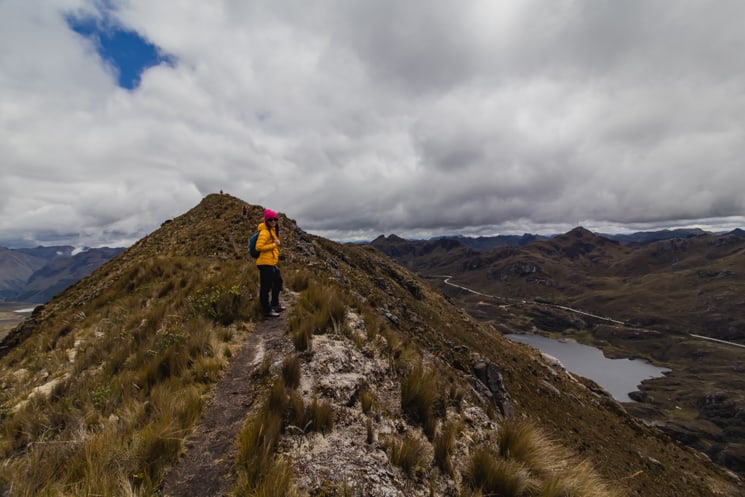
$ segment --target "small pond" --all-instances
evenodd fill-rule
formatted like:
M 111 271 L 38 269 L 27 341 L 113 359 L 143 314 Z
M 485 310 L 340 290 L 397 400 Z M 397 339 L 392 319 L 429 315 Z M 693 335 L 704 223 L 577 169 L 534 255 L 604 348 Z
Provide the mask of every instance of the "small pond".
M 600 349 L 582 344 L 570 339 L 551 339 L 540 335 L 526 334 L 507 334 L 506 337 L 515 342 L 525 343 L 533 346 L 541 351 L 558 359 L 568 371 L 592 380 L 604 388 L 617 400 L 621 402 L 633 402 L 628 393 L 638 390 L 638 385 L 644 380 L 662 376 L 671 370 L 652 365 L 646 361 L 638 359 L 612 359 L 605 357 Z

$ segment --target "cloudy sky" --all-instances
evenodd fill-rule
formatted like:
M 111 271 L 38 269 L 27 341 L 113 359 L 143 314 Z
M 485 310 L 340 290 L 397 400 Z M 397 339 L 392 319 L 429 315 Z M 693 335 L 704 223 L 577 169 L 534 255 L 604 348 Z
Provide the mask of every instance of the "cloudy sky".
M 57 244 L 126 246 L 198 204 L 205 195 L 222 190 L 244 200 L 285 213 L 307 231 L 343 242 L 394 233 L 410 238 L 449 234 L 479 235 L 564 232 L 579 224 L 601 233 L 688 226 L 722 230 L 745 226 L 745 3 L 740 0 L 317 0 L 0 0 L 0 245 L 13 247 Z

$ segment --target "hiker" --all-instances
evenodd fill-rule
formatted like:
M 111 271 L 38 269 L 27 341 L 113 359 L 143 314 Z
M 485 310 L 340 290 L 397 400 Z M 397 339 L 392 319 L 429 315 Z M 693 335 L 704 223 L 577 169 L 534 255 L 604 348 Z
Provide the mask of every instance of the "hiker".
M 279 230 L 277 213 L 267 208 L 264 212 L 264 222 L 259 224 L 258 229 L 259 233 L 256 243 L 256 249 L 259 253 L 256 263 L 260 273 L 260 284 L 259 295 L 263 313 L 265 317 L 277 317 L 284 308 L 280 305 L 279 296 L 283 282 L 278 265 L 280 240 L 278 236 Z
M 247 206 L 245 205 L 243 205 L 242 210 L 242 214 L 244 218 L 247 217 Z

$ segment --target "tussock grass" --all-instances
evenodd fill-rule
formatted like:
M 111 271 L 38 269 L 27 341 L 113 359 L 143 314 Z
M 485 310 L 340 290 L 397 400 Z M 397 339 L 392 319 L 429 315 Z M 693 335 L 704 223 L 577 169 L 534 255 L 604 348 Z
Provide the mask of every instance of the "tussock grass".
M 289 326 L 290 332 L 293 344 L 295 348 L 298 352 L 304 352 L 312 350 L 313 325 L 304 321 L 298 317 L 293 317 L 290 319 Z
M 606 484 L 587 461 L 577 459 L 568 451 L 552 442 L 530 423 L 518 420 L 504 422 L 496 437 L 496 445 L 481 447 L 472 454 L 468 462 L 467 479 L 472 490 L 488 495 L 501 495 L 507 497 L 617 497 L 617 493 Z
M 392 464 L 399 467 L 410 476 L 413 476 L 416 472 L 424 467 L 425 459 L 424 443 L 419 438 L 408 436 L 401 439 L 390 437 L 384 442 L 384 446 L 388 452 L 389 460 Z
M 292 290 L 296 292 L 301 292 L 307 290 L 311 283 L 315 278 L 313 274 L 308 271 L 304 270 L 297 270 L 288 274 L 286 279 L 288 287 Z
M 281 376 L 274 381 L 270 388 L 263 406 L 258 413 L 248 420 L 238 434 L 236 445 L 236 471 L 238 476 L 235 491 L 235 495 L 262 496 L 277 496 L 294 495 L 295 490 L 292 486 L 292 468 L 289 461 L 278 456 L 277 452 L 280 436 L 290 427 L 301 432 L 312 431 L 327 433 L 333 429 L 333 409 L 329 403 L 315 399 L 307 406 L 301 395 L 296 391 L 287 387 L 284 380 Z
M 497 442 L 499 454 L 502 458 L 518 461 L 533 469 L 546 468 L 553 468 L 557 463 L 554 451 L 546 438 L 534 427 L 525 421 L 517 420 L 512 421 L 506 420 L 500 425 L 497 436 Z
M 339 289 L 329 285 L 321 285 L 312 281 L 306 290 L 302 292 L 296 303 L 296 311 L 297 317 L 309 326 L 314 334 L 322 334 L 343 324 L 346 313 L 346 299 Z
M 6 461 L 0 468 L 0 485 L 12 489 L 12 495 L 151 495 L 155 490 L 165 469 L 177 459 L 185 438 L 202 414 L 205 386 L 219 379 L 238 337 L 224 323 L 252 319 L 254 297 L 243 279 L 246 273 L 241 262 L 206 262 L 201 258 L 155 257 L 135 263 L 82 302 L 74 314 L 46 321 L 35 334 L 4 357 L 0 378 L 4 386 L 0 394 L 0 456 Z M 54 380 L 58 383 L 47 393 L 31 394 L 31 389 Z
M 375 433 L 373 427 L 372 419 L 368 417 L 366 421 L 366 441 L 369 445 L 370 444 L 374 443 L 375 439 Z
M 292 356 L 284 359 L 281 369 L 282 376 L 285 385 L 289 388 L 293 389 L 299 387 L 301 376 L 301 367 L 299 358 L 296 356 Z
M 359 391 L 359 397 L 361 408 L 364 414 L 369 414 L 373 410 L 378 408 L 378 402 L 375 395 L 369 388 L 365 387 Z
M 295 391 L 291 391 L 288 397 L 286 421 L 286 425 L 301 433 L 315 432 L 326 433 L 332 431 L 334 424 L 334 414 L 333 407 L 328 402 L 320 401 L 315 397 L 310 404 L 306 404 L 301 395 Z
M 415 422 L 420 424 L 428 438 L 432 440 L 434 436 L 437 423 L 434 406 L 437 399 L 437 386 L 433 372 L 426 369 L 420 361 L 411 370 L 401 381 L 401 406 L 403 411 Z
M 277 471 L 275 453 L 282 430 L 282 414 L 267 407 L 247 422 L 239 433 L 236 447 L 237 491 L 237 495 L 261 495 L 255 493 L 266 487 Z M 278 487 L 276 495 L 283 495 Z
M 498 495 L 504 497 L 518 497 L 525 496 L 527 491 L 533 487 L 534 483 L 525 467 L 514 461 L 496 458 L 490 450 L 483 448 L 477 450 L 472 456 L 470 461 L 469 472 L 470 481 L 472 486 L 487 495 Z
M 297 301 L 289 320 L 289 332 L 296 350 L 300 352 L 312 350 L 312 335 L 317 334 L 323 334 L 331 330 L 335 330 L 343 325 L 346 314 L 346 300 L 339 290 L 332 286 L 322 286 L 314 281 L 310 280 L 307 287 L 301 294 Z
M 309 407 L 309 415 L 311 422 L 311 426 L 313 431 L 321 433 L 327 433 L 332 431 L 334 423 L 334 414 L 333 407 L 327 401 L 320 401 L 316 398 L 314 398 Z
M 447 474 L 452 475 L 454 472 L 452 457 L 455 446 L 456 439 L 461 430 L 460 423 L 451 421 L 443 426 L 435 438 L 434 445 L 434 464 Z

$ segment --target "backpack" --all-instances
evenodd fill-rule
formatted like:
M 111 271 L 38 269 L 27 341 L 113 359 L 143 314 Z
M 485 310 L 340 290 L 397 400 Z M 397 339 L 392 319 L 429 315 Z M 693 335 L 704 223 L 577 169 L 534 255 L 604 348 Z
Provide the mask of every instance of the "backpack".
M 250 238 L 249 241 L 249 252 L 251 256 L 255 259 L 259 257 L 260 253 L 256 248 L 256 243 L 259 233 L 257 230 Z

